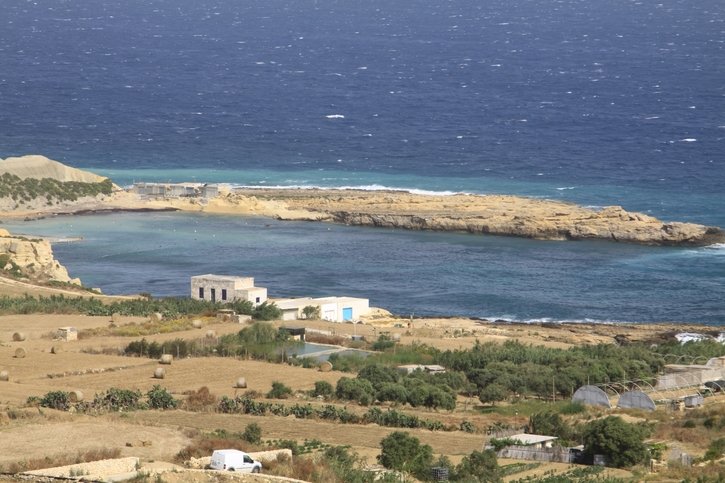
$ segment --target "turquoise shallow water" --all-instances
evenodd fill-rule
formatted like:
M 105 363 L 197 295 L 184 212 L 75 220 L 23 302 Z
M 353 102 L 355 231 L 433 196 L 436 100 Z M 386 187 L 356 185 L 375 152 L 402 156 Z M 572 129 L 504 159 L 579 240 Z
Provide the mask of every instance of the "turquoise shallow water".
M 554 182 L 545 180 L 533 181 L 479 177 L 428 176 L 417 174 L 395 174 L 327 169 L 284 171 L 265 169 L 120 169 L 92 168 L 93 172 L 109 177 L 119 185 L 128 186 L 138 181 L 167 182 L 180 182 L 187 181 L 217 183 L 229 183 L 233 185 L 267 187 L 322 187 L 329 188 L 344 187 L 375 190 L 388 188 L 401 189 L 424 193 L 450 193 L 461 192 L 485 194 L 510 194 L 567 201 L 587 206 L 598 207 L 613 205 L 621 205 L 629 211 L 643 212 L 665 220 L 690 222 L 725 227 L 725 198 L 720 191 L 674 191 L 664 188 L 650 187 L 618 186 L 599 183 L 576 183 L 568 181 Z
M 157 296 L 189 294 L 189 276 L 205 273 L 253 275 L 259 285 L 268 287 L 271 297 L 345 295 L 370 298 L 371 304 L 404 315 L 457 315 L 518 320 L 667 321 L 699 322 L 715 325 L 725 324 L 725 247 L 685 248 L 649 247 L 601 242 L 553 242 L 459 234 L 412 232 L 300 222 L 280 222 L 268 219 L 173 213 L 144 213 L 68 217 L 4 224 L 14 232 L 68 237 L 83 236 L 82 242 L 56 244 L 56 257 L 87 284 L 113 294 L 149 292 Z

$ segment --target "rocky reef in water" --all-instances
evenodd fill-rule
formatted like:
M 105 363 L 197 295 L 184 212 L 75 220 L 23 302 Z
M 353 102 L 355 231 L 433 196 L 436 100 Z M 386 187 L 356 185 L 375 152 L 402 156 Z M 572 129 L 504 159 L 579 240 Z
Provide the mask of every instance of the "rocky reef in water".
M 689 223 L 665 222 L 644 214 L 625 211 L 621 206 L 610 206 L 598 211 L 569 203 L 513 196 L 491 195 L 468 195 L 432 196 L 393 191 L 319 190 L 261 190 L 255 189 L 238 192 L 232 196 L 253 198 L 255 203 L 267 201 L 282 202 L 292 215 L 280 214 L 277 218 L 336 222 L 345 224 L 418 230 L 446 231 L 521 237 L 545 240 L 604 240 L 652 245 L 673 245 L 703 246 L 725 241 L 725 233 L 720 228 Z M 237 203 L 244 204 L 243 200 L 238 198 Z

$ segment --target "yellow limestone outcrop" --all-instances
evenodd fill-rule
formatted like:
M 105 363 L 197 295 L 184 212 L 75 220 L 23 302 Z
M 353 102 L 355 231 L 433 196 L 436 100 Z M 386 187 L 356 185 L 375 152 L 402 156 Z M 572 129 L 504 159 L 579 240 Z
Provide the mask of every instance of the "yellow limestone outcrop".
M 0 228 L 0 257 L 2 257 L 4 266 L 0 266 L 0 270 L 7 271 L 19 270 L 20 273 L 33 281 L 56 281 L 80 284 L 79 280 L 70 278 L 66 268 L 54 258 L 50 242 L 43 239 L 31 239 L 13 236 L 6 230 Z
M 657 245 L 706 245 L 725 241 L 725 234 L 720 228 L 688 223 L 666 223 L 645 214 L 628 212 L 618 206 L 612 206 L 598 211 L 563 202 L 514 196 L 461 194 L 448 196 L 434 196 L 395 191 L 327 190 L 300 190 L 254 189 L 235 193 L 240 205 L 253 196 L 256 205 L 266 202 L 283 203 L 287 211 L 278 213 L 278 219 L 326 221 L 355 225 L 399 228 L 415 230 L 451 231 L 512 236 L 549 240 L 577 240 L 594 239 Z

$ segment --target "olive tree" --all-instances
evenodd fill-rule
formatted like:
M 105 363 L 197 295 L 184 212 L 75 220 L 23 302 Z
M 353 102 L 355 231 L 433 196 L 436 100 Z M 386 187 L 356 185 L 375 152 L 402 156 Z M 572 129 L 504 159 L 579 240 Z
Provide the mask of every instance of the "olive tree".
M 583 438 L 585 455 L 601 454 L 605 456 L 609 465 L 616 467 L 627 467 L 648 461 L 649 453 L 644 441 L 649 433 L 648 428 L 644 426 L 625 422 L 622 418 L 615 416 L 610 416 L 605 418 L 593 421 L 584 428 Z

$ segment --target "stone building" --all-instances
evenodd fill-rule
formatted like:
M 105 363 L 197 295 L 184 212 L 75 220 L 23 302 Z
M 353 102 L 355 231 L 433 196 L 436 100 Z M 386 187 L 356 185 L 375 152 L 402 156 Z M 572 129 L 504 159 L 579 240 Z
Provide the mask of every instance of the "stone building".
M 248 301 L 257 306 L 267 301 L 267 289 L 262 287 L 255 287 L 253 277 L 241 277 L 207 274 L 191 277 L 191 298 L 199 300 L 205 300 L 213 302 L 229 302 L 242 300 Z

